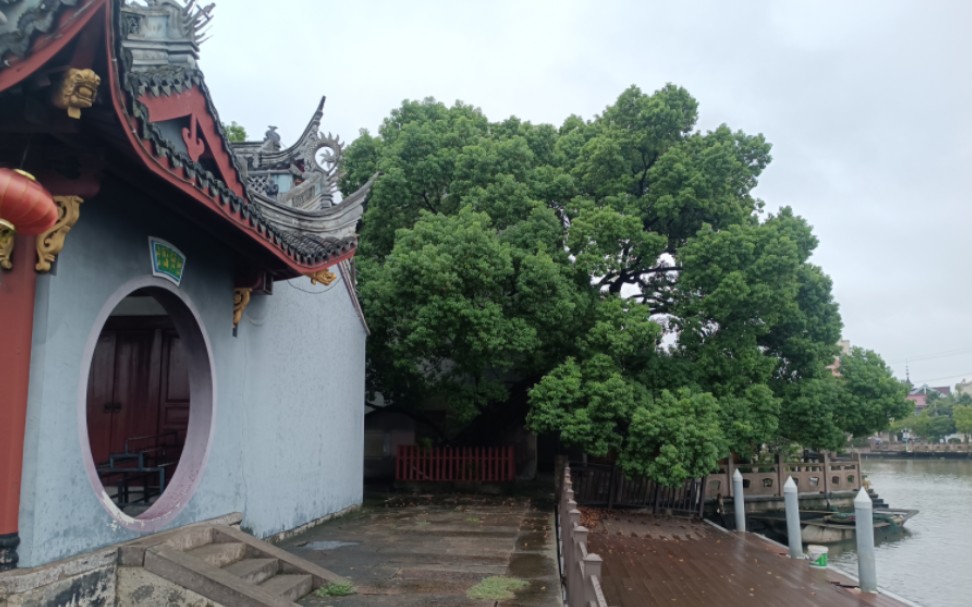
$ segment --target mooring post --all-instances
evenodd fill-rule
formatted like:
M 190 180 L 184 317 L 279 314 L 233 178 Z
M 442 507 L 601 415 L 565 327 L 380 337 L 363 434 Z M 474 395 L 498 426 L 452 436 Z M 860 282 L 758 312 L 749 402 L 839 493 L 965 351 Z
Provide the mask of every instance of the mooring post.
M 871 499 L 866 490 L 862 488 L 854 500 L 858 563 L 858 574 L 861 592 L 877 593 L 877 585 L 874 543 L 873 506 Z
M 736 531 L 742 532 L 746 532 L 745 509 L 745 503 L 742 474 L 737 468 L 733 474 L 733 494 Z
M 792 476 L 788 476 L 783 488 L 789 551 L 789 557 L 796 559 L 802 559 L 804 556 L 802 546 L 802 539 L 799 506 L 799 501 L 798 492 L 796 484 L 793 480 Z

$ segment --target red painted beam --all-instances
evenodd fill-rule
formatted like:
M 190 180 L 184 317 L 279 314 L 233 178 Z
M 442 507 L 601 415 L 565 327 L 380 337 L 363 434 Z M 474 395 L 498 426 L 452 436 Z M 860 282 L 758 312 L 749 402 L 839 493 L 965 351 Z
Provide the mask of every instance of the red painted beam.
M 155 97 L 148 95 L 141 96 L 139 100 L 149 112 L 149 121 L 155 123 L 186 117 L 197 122 L 196 135 L 202 137 L 220 171 L 220 175 L 225 183 L 233 192 L 242 197 L 246 196 L 245 190 L 228 152 L 223 146 L 223 142 L 216 125 L 208 110 L 204 94 L 197 86 L 185 91 L 166 96 Z M 191 159 L 198 160 L 198 155 Z M 191 144 L 187 141 L 187 148 Z
M 0 270 L 0 379 L 0 397 L 0 540 L 0 571 L 16 566 L 16 553 L 24 440 L 27 406 L 36 283 L 36 274 L 33 267 L 35 237 L 17 236 L 13 256 L 13 269 L 9 271 Z

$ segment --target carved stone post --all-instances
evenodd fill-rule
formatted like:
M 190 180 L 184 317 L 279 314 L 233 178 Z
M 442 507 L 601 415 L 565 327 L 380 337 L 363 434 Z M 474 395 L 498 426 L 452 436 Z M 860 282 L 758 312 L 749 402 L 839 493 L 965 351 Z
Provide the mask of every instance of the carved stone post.
M 572 606 L 581 605 L 585 605 L 585 597 L 583 568 L 582 564 L 585 559 L 588 533 L 588 529 L 582 526 L 576 526 L 573 530 L 574 539 L 573 556 L 570 566 L 570 571 L 571 575 L 568 578 L 568 604 Z
M 830 461 L 828 451 L 823 451 L 823 487 L 824 493 L 828 500 L 831 492 L 830 481 Z
M 598 600 L 591 579 L 596 576 L 600 581 L 603 561 L 599 555 L 595 554 L 588 554 L 584 559 L 584 577 L 583 581 L 584 593 L 584 606 L 592 603 L 596 605 Z

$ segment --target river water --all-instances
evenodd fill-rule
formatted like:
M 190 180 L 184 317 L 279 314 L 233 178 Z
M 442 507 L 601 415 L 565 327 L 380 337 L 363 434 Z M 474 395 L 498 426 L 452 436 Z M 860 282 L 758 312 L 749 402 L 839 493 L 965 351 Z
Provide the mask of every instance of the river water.
M 879 586 L 924 607 L 969 607 L 972 603 L 972 493 L 972 460 L 940 460 L 866 459 L 863 467 L 873 489 L 893 508 L 919 509 L 920 513 L 907 522 L 905 534 L 877 541 L 876 566 Z M 857 569 L 856 554 L 852 545 L 831 546 L 830 561 L 832 565 L 856 575 Z

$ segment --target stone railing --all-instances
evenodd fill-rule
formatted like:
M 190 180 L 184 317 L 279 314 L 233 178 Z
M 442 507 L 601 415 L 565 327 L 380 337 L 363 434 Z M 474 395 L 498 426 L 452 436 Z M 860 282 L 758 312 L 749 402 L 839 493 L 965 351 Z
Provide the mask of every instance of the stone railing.
M 566 587 L 566 607 L 608 607 L 602 591 L 601 582 L 602 557 L 588 552 L 587 543 L 588 529 L 580 525 L 580 512 L 575 501 L 569 466 L 565 466 L 558 510 L 564 583 Z
M 884 443 L 877 445 L 871 447 L 870 452 L 928 453 L 972 453 L 972 444 L 968 443 L 902 443 Z
M 826 453 L 819 462 L 785 462 L 779 461 L 775 464 L 750 465 L 744 464 L 735 464 L 729 459 L 718 472 L 705 477 L 705 500 L 715 499 L 720 493 L 725 499 L 732 496 L 732 475 L 737 468 L 742 472 L 746 497 L 783 497 L 783 484 L 788 477 L 792 477 L 797 485 L 799 494 L 821 493 L 826 494 L 844 491 L 859 491 L 862 486 L 861 464 L 858 455 L 853 459 L 832 459 Z

